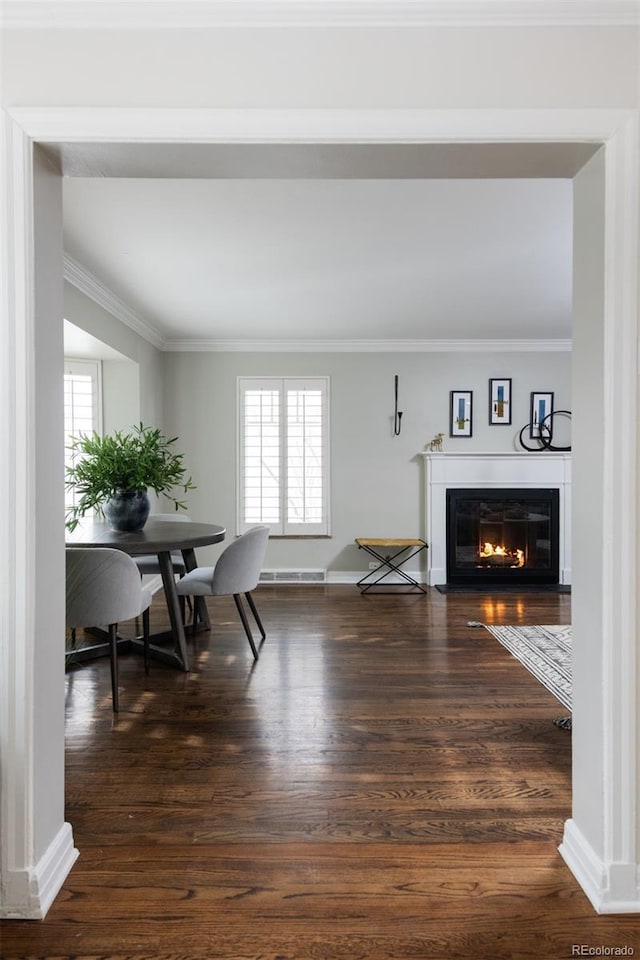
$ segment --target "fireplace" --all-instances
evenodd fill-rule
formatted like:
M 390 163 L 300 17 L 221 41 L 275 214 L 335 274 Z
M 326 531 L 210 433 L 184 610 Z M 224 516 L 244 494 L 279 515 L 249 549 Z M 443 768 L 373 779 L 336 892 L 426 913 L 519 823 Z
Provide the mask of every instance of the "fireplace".
M 447 584 L 475 584 L 483 582 L 498 584 L 557 584 L 559 580 L 559 492 L 557 488 L 457 488 L 446 490 L 446 526 Z
M 571 454 L 558 452 L 529 453 L 518 451 L 490 452 L 448 452 L 424 451 L 422 455 L 425 463 L 425 538 L 428 542 L 426 580 L 429 585 L 435 586 L 447 583 L 447 490 L 480 490 L 482 494 L 514 489 L 517 496 L 526 496 L 533 490 L 557 490 L 559 499 L 558 523 L 559 585 L 571 584 Z M 509 578 L 513 577 L 510 566 L 506 574 Z

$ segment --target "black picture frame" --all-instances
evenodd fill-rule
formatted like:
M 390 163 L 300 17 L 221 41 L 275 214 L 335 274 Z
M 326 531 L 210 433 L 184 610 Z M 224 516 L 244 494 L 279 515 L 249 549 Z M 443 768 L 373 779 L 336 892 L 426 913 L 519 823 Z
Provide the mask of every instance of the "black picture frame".
M 469 390 L 452 390 L 450 393 L 450 416 L 449 433 L 450 437 L 472 437 L 473 413 L 473 392 Z
M 530 397 L 530 408 L 529 435 L 531 439 L 539 439 L 541 435 L 540 424 L 544 422 L 543 431 L 544 439 L 548 440 L 552 440 L 552 426 L 553 420 L 552 416 L 554 408 L 554 393 L 549 391 L 532 391 Z
M 512 404 L 511 400 L 512 390 L 512 378 L 491 378 L 489 381 L 489 425 L 510 425 L 512 422 Z

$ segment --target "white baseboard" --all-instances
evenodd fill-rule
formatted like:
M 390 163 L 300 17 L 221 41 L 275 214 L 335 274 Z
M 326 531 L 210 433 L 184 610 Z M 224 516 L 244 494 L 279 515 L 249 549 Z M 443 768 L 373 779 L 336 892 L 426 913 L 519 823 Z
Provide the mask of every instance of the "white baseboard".
M 327 584 L 355 584 L 368 573 L 375 574 L 376 571 L 337 571 L 327 570 L 325 580 L 317 580 L 318 585 Z M 438 569 L 429 571 L 428 578 L 425 571 L 408 569 L 407 573 L 423 585 L 427 584 L 433 586 L 446 583 L 446 571 Z M 301 569 L 297 579 L 286 580 L 276 576 L 271 579 L 261 579 L 260 585 L 266 585 L 301 582 L 309 584 L 317 581 L 305 577 L 305 570 Z M 143 577 L 143 586 L 155 594 L 163 589 L 162 578 L 158 575 L 151 575 Z M 400 585 L 407 582 L 394 572 L 385 577 L 384 583 Z M 571 584 L 570 571 L 565 571 L 560 582 L 564 584 Z M 277 574 L 277 570 L 269 572 Z
M 279 571 L 268 571 L 275 576 L 260 580 L 260 586 L 266 586 L 296 583 L 302 583 L 306 585 L 312 585 L 316 583 L 321 586 L 327 584 L 355 584 L 368 573 L 375 574 L 377 571 L 335 571 L 327 570 L 324 580 L 306 577 L 306 569 L 302 569 L 295 571 L 287 570 L 286 573 L 291 574 L 288 580 L 285 574 L 278 576 Z M 162 590 L 163 586 L 161 577 L 157 575 L 148 575 L 143 578 L 143 586 L 154 594 Z M 400 585 L 407 582 L 396 574 L 390 574 L 385 578 L 384 583 Z M 420 583 L 424 583 L 424 571 L 410 570 L 406 572 Z
M 80 853 L 74 846 L 71 824 L 65 822 L 43 856 L 35 866 L 20 871 L 8 871 L 3 891 L 3 902 L 0 915 L 3 919 L 16 919 L 39 920 L 44 919 L 47 913 Z
M 371 575 L 367 582 L 373 582 L 382 572 L 381 570 L 365 571 L 333 571 L 329 570 L 327 573 L 327 578 L 326 582 L 330 584 L 355 584 L 368 574 Z M 381 587 L 386 584 L 391 585 L 398 585 L 407 584 L 406 580 L 397 574 L 391 572 L 380 584 Z M 420 570 L 413 570 L 408 568 L 405 572 L 420 583 L 424 583 L 424 571 Z
M 640 912 L 640 873 L 637 863 L 622 863 L 608 864 L 600 858 L 572 818 L 565 823 L 563 840 L 559 848 L 560 854 L 578 882 L 598 914 L 623 914 Z
M 355 584 L 364 576 L 366 571 L 334 571 L 328 570 L 327 573 L 326 583 L 331 584 Z
M 329 584 L 355 584 L 368 573 L 375 574 L 377 571 L 335 571 L 327 570 L 324 580 L 306 577 L 307 570 L 301 568 L 296 571 L 288 570 L 279 577 L 280 571 L 267 571 L 274 576 L 259 580 L 261 586 L 279 585 L 289 583 L 303 583 L 307 585 L 316 583 L 320 585 Z M 160 575 L 148 575 L 143 578 L 143 586 L 154 594 L 164 589 Z M 390 574 L 383 582 L 393 584 L 400 584 L 407 582 L 396 574 Z M 408 570 L 408 574 L 420 582 L 424 582 L 424 571 Z M 290 579 L 283 579 L 287 573 L 291 574 Z

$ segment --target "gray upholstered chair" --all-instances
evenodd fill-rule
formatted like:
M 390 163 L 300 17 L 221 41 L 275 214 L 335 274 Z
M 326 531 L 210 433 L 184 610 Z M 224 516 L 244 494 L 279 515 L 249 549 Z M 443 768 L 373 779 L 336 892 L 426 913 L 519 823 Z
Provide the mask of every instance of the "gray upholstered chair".
M 132 558 L 122 551 L 106 548 L 77 548 L 67 547 L 66 552 L 66 623 L 69 628 L 108 626 L 111 667 L 112 699 L 114 713 L 119 710 L 118 685 L 117 624 L 143 614 L 145 672 L 149 670 L 149 608 L 152 598 L 151 593 L 142 587 L 137 567 Z
M 186 574 L 176 584 L 178 595 L 182 598 L 190 596 L 213 596 L 232 595 L 255 660 L 259 656 L 241 599 L 240 595 L 244 593 L 264 641 L 266 635 L 251 593 L 258 583 L 266 550 L 269 532 L 269 527 L 260 525 L 251 529 L 231 543 L 223 552 L 214 567 L 198 567 Z

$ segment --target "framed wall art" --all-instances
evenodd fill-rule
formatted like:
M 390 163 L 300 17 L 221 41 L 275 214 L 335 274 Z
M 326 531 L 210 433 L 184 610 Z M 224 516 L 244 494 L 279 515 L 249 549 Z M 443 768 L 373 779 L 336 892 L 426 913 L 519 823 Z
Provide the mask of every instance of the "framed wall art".
M 512 380 L 503 378 L 489 379 L 489 425 L 506 425 L 511 424 L 512 420 L 511 392 L 512 388 Z
M 542 429 L 544 439 L 550 440 L 552 436 L 552 418 L 545 420 L 553 411 L 554 392 L 531 392 L 530 419 L 530 438 L 540 438 L 541 434 L 541 424 L 543 424 Z
M 450 437 L 472 437 L 472 391 L 464 390 L 455 390 L 450 392 Z

